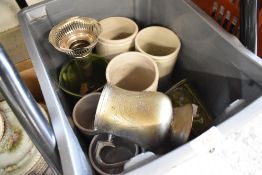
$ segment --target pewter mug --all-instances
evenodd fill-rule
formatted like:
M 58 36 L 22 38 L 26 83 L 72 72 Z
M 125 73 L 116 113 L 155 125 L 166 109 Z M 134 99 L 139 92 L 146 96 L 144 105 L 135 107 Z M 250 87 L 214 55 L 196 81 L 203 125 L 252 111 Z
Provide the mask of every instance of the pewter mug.
M 170 100 L 167 96 L 162 93 L 158 92 L 154 92 L 142 91 L 144 92 L 129 91 L 119 88 L 108 83 L 104 88 L 99 101 L 96 113 L 94 125 L 97 131 L 116 135 L 130 140 L 145 148 L 150 149 L 154 148 L 161 143 L 166 136 L 169 129 L 172 117 L 172 105 Z

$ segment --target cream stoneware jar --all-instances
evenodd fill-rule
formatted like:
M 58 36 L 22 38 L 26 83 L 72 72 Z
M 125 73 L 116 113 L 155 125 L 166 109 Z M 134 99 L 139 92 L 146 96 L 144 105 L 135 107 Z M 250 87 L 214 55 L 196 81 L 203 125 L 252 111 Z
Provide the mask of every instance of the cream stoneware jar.
M 159 70 L 160 83 L 162 82 L 161 80 L 165 81 L 169 81 L 168 80 L 176 62 L 178 54 L 180 50 L 181 44 L 180 40 L 176 34 L 172 31 L 164 27 L 158 26 L 153 26 L 145 28 L 138 33 L 135 39 L 135 48 L 136 50 L 149 56 L 156 62 Z
M 96 46 L 96 50 L 97 54 L 106 58 L 110 60 L 115 56 L 121 53 L 129 51 L 133 49 L 134 49 L 134 41 L 136 36 L 138 32 L 138 27 L 136 23 L 132 20 L 128 18 L 122 17 L 109 17 L 98 22 L 100 23 L 102 32 L 99 36 L 97 45 Z
M 157 66 L 155 62 L 148 56 L 142 53 L 136 52 L 126 52 L 114 57 L 108 65 L 106 71 L 106 76 L 107 82 L 126 90 L 139 91 L 156 91 L 158 86 L 159 74 Z

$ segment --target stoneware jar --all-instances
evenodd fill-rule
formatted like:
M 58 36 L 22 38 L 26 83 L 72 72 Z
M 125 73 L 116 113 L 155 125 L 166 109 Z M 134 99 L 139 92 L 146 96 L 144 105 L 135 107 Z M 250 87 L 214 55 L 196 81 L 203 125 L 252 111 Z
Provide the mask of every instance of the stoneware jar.
M 156 91 L 158 86 L 159 74 L 157 66 L 155 62 L 148 56 L 139 52 L 127 52 L 119 55 L 113 58 L 108 65 L 106 69 L 106 76 L 107 82 L 126 90 L 139 91 Z
M 99 55 L 105 57 L 110 60 L 115 56 L 121 53 L 129 51 L 133 49 L 134 49 L 134 42 L 136 35 L 138 32 L 138 27 L 136 23 L 132 20 L 128 18 L 124 17 L 110 17 L 99 21 L 102 31 L 98 39 L 98 42 L 96 46 L 96 50 Z
M 180 40 L 176 34 L 171 30 L 164 27 L 158 26 L 152 26 L 145 28 L 138 33 L 135 39 L 135 48 L 136 50 L 145 54 L 151 57 L 157 64 L 159 70 L 160 84 L 162 84 L 162 83 L 166 84 L 169 79 L 170 79 L 172 71 L 176 62 L 178 54 L 180 50 L 181 44 Z

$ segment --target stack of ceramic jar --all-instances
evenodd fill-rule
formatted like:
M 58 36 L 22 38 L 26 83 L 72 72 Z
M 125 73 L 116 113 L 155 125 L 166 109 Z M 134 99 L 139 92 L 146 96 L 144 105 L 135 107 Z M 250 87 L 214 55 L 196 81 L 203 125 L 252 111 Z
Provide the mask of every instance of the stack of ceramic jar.
M 151 84 L 156 84 L 152 90 L 156 90 L 157 88 L 158 79 L 160 78 L 160 85 L 166 84 L 169 80 L 173 69 L 176 62 L 179 51 L 180 51 L 181 43 L 177 35 L 169 29 L 159 26 L 151 26 L 139 31 L 136 23 L 130 19 L 122 17 L 110 17 L 100 21 L 102 32 L 99 37 L 96 49 L 97 54 L 107 58 L 109 60 L 113 59 L 112 63 L 109 64 L 109 68 L 107 72 L 107 81 L 116 85 L 121 78 L 125 79 L 126 74 L 137 67 L 141 67 L 142 71 L 147 71 L 147 72 L 144 73 L 136 71 L 137 75 L 136 76 L 137 81 L 147 80 L 150 75 L 151 74 L 155 74 L 153 80 L 151 77 Z M 116 73 L 112 73 L 113 70 L 118 72 L 118 77 L 114 77 Z M 153 68 L 156 62 L 157 69 Z M 137 52 L 129 52 L 135 49 Z M 151 73 L 149 73 L 147 70 L 151 70 Z M 126 70 L 127 66 L 130 70 Z M 124 69 L 126 72 L 122 73 Z M 128 51 L 129 53 L 123 53 Z M 132 67 L 129 65 L 132 64 Z M 146 77 L 139 77 L 144 76 Z

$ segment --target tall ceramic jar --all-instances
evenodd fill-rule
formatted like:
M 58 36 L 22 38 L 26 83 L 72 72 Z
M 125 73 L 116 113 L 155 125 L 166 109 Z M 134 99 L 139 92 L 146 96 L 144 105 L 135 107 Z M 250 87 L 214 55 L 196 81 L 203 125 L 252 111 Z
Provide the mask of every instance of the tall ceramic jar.
M 0 104 L 0 175 L 11 175 L 40 174 L 44 174 L 48 167 L 46 163 L 22 127 L 6 101 L 1 101 Z M 44 110 L 40 107 L 43 113 L 47 116 Z

